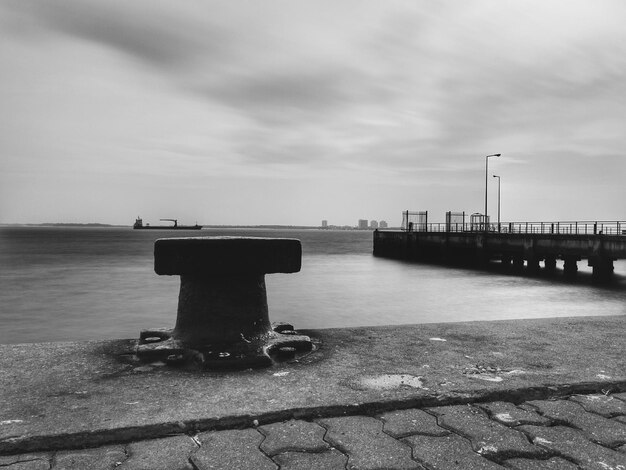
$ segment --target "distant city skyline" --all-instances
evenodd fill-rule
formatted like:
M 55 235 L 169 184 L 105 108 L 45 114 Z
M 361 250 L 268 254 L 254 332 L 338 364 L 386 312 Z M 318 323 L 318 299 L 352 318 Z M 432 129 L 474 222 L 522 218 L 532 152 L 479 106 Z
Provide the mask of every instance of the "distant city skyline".
M 356 224 L 348 225 L 330 224 L 328 220 L 324 219 L 319 226 L 320 228 L 325 229 L 336 229 L 338 228 L 343 229 L 352 228 L 362 230 L 368 229 L 369 230 L 374 230 L 379 228 L 383 229 L 389 227 L 389 224 L 384 220 L 377 221 L 377 220 L 358 219 Z M 399 228 L 400 224 L 395 227 Z
M 626 122 L 626 3 L 620 0 L 543 0 L 389 1 L 273 0 L 257 3 L 179 1 L 174 3 L 111 0 L 7 1 L 0 4 L 0 223 L 96 223 L 130 225 L 138 215 L 148 222 L 174 217 L 184 224 L 249 225 L 313 225 L 323 219 L 338 226 L 353 226 L 359 214 L 399 227 L 403 211 L 429 211 L 429 221 L 442 220 L 446 211 L 484 212 L 485 177 L 488 187 L 488 213 L 496 219 L 497 187 L 501 184 L 501 220 L 626 220 L 626 134 L 623 130 Z M 489 161 L 489 174 L 485 176 L 485 155 L 503 154 Z

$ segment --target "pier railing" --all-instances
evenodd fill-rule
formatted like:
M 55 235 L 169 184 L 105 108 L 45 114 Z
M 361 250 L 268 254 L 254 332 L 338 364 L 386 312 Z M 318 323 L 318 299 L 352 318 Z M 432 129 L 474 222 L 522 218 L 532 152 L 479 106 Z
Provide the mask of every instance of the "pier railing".
M 486 223 L 435 223 L 409 224 L 408 229 L 403 227 L 403 231 L 436 232 L 482 232 L 520 234 L 538 234 L 581 235 L 614 235 L 626 236 L 626 221 L 560 221 L 556 222 L 518 222 Z

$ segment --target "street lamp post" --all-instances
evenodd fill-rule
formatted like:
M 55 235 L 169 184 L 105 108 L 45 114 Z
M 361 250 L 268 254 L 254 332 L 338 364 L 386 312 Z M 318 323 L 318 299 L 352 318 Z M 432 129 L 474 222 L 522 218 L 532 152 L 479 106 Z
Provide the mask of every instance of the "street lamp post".
M 497 214 L 498 232 L 500 232 L 500 201 L 501 199 L 500 194 L 501 196 L 500 190 L 501 186 L 500 185 L 501 181 L 501 177 L 497 175 L 493 175 L 494 178 L 498 178 L 498 210 Z
M 488 212 L 488 159 L 491 157 L 499 157 L 502 155 L 500 154 L 490 154 L 492 155 L 487 155 L 485 158 L 486 162 L 485 175 L 485 206 L 484 217 L 485 231 L 489 230 L 487 224 Z

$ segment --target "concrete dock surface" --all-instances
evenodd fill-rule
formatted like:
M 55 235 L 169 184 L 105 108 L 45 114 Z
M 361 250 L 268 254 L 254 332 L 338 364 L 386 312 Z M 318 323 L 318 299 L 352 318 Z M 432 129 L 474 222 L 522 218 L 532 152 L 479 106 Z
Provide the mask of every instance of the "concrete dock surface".
M 530 469 L 577 468 L 626 470 L 626 316 L 431 324 L 300 331 L 311 336 L 316 346 L 312 352 L 268 368 L 236 371 L 197 371 L 156 363 L 141 363 L 133 356 L 136 340 L 0 345 L 0 469 L 215 469 L 302 469 L 507 468 Z

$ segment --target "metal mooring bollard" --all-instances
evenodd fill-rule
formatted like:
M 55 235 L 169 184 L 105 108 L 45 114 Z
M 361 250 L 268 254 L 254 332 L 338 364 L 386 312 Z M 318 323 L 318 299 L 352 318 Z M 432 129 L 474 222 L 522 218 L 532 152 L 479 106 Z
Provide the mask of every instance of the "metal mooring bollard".
M 293 239 L 238 237 L 197 237 L 185 238 L 158 239 L 154 246 L 155 272 L 160 275 L 180 275 L 181 281 L 176 324 L 174 329 L 154 329 L 141 331 L 136 355 L 145 360 L 162 360 L 169 363 L 195 362 L 206 368 L 239 368 L 269 366 L 273 363 L 271 356 L 293 357 L 296 351 L 308 351 L 312 349 L 311 338 L 299 334 L 288 324 L 270 325 L 266 293 L 265 274 L 299 272 L 301 265 L 301 245 L 299 240 Z

